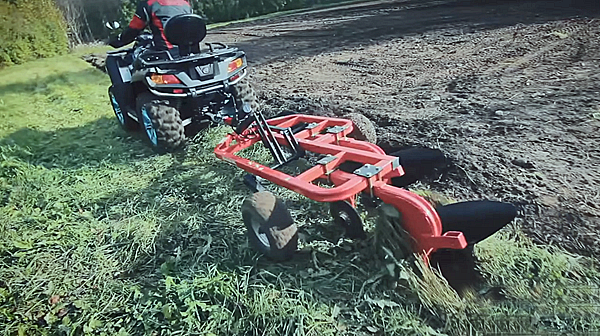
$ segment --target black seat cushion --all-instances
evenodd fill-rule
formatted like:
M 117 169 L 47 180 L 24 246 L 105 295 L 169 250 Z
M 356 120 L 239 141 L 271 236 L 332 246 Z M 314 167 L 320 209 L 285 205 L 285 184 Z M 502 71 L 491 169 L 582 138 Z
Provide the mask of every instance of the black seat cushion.
M 193 14 L 183 14 L 175 16 L 168 20 L 164 28 L 165 36 L 170 43 L 177 46 L 190 46 L 197 45 L 205 38 L 207 33 L 205 21 L 200 16 Z

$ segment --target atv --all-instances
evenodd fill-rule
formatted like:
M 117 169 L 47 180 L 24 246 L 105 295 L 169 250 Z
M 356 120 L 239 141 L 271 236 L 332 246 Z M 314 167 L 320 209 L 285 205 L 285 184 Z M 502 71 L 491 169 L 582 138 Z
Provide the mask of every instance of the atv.
M 247 116 L 247 111 L 258 109 L 254 92 L 247 80 L 247 60 L 244 52 L 221 43 L 205 43 L 206 48 L 202 48 L 200 44 L 206 36 L 206 23 L 200 16 L 192 14 L 183 14 L 172 18 L 166 23 L 164 31 L 167 40 L 173 45 L 172 49 L 161 51 L 152 50 L 152 34 L 144 32 L 137 37 L 132 47 L 107 52 L 106 69 L 112 83 L 108 91 L 109 98 L 118 122 L 127 131 L 143 130 L 144 138 L 158 152 L 170 152 L 182 147 L 187 139 L 202 129 L 217 124 L 228 124 L 236 128 Z M 107 24 L 108 29 L 118 29 L 118 24 Z

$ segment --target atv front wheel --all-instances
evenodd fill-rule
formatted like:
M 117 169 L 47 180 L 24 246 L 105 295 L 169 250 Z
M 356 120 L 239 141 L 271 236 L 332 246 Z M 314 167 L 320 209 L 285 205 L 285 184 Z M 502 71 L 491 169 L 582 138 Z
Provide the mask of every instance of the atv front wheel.
M 247 229 L 250 243 L 256 250 L 271 259 L 277 261 L 282 261 L 290 259 L 293 255 L 297 248 L 298 238 L 297 228 L 288 210 L 281 199 L 276 198 L 271 192 L 262 191 L 254 194 L 250 198 L 246 199 L 242 206 L 242 216 Z
M 138 97 L 137 102 L 138 117 L 146 139 L 155 150 L 161 153 L 174 151 L 182 147 L 185 143 L 185 130 L 178 110 L 172 106 L 170 102 L 165 100 L 159 100 L 154 96 L 148 93 L 144 93 Z
M 110 99 L 111 105 L 115 114 L 117 120 L 123 129 L 127 131 L 134 131 L 139 128 L 139 124 L 134 120 L 130 116 L 125 109 L 128 108 L 120 104 L 114 91 L 114 87 L 110 86 L 108 90 L 108 94 Z
M 354 125 L 354 130 L 347 136 L 357 140 L 364 141 L 375 144 L 377 140 L 376 130 L 374 125 L 368 118 L 361 114 L 357 113 L 350 113 L 343 116 L 342 118 L 347 119 L 352 121 Z

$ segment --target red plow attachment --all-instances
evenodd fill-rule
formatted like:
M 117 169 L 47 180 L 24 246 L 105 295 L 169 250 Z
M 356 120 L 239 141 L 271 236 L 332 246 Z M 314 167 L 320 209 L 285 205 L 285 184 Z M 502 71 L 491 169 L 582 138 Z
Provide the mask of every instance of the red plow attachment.
M 291 115 L 263 121 L 261 130 L 261 119 L 239 134 L 231 133 L 216 147 L 214 152 L 218 158 L 233 164 L 249 173 L 291 190 L 315 201 L 331 203 L 345 201 L 355 208 L 359 194 L 365 194 L 392 206 L 402 215 L 402 226 L 411 237 L 411 245 L 414 252 L 422 254 L 426 259 L 438 249 L 464 249 L 468 245 L 463 233 L 459 231 L 448 231 L 444 233 L 439 215 L 430 203 L 423 198 L 407 190 L 390 184 L 391 178 L 403 176 L 404 172 L 398 156 L 389 156 L 377 145 L 348 137 L 354 130 L 355 125 L 351 120 L 303 115 Z M 297 153 L 311 152 L 317 154 L 321 157 L 313 167 L 296 176 L 290 175 L 237 155 L 241 151 L 254 145 L 260 141 L 266 144 L 276 158 L 282 155 L 282 150 L 274 151 L 273 148 L 290 148 Z M 271 238 L 277 237 L 276 225 L 268 224 L 271 231 L 270 239 L 262 241 L 275 248 L 274 243 L 281 248 L 283 244 Z M 345 162 L 354 162 L 359 168 L 351 172 L 343 171 L 340 166 Z M 334 184 L 331 188 L 320 187 L 314 182 L 324 180 Z M 256 235 L 265 234 L 267 230 L 263 227 Z M 291 131 L 299 125 L 303 125 L 299 130 Z M 279 159 L 280 166 L 284 164 L 285 159 Z M 263 218 L 265 223 L 269 223 L 269 218 Z M 256 200 L 253 204 L 261 203 Z

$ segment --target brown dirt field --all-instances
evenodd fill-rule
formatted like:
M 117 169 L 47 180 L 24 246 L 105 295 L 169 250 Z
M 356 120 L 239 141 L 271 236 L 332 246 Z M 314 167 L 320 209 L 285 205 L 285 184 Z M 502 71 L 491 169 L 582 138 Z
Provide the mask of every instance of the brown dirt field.
M 283 111 L 340 116 L 349 112 L 363 113 L 378 126 L 379 145 L 383 147 L 422 146 L 442 149 L 451 160 L 449 166 L 423 185 L 460 200 L 487 198 L 512 202 L 520 207 L 518 223 L 536 242 L 558 245 L 584 255 L 598 255 L 600 251 L 597 234 L 600 224 L 600 1 L 455 1 L 407 0 L 369 3 L 232 25 L 209 32 L 208 40 L 229 43 L 246 51 L 251 65 L 251 78 L 267 112 Z

